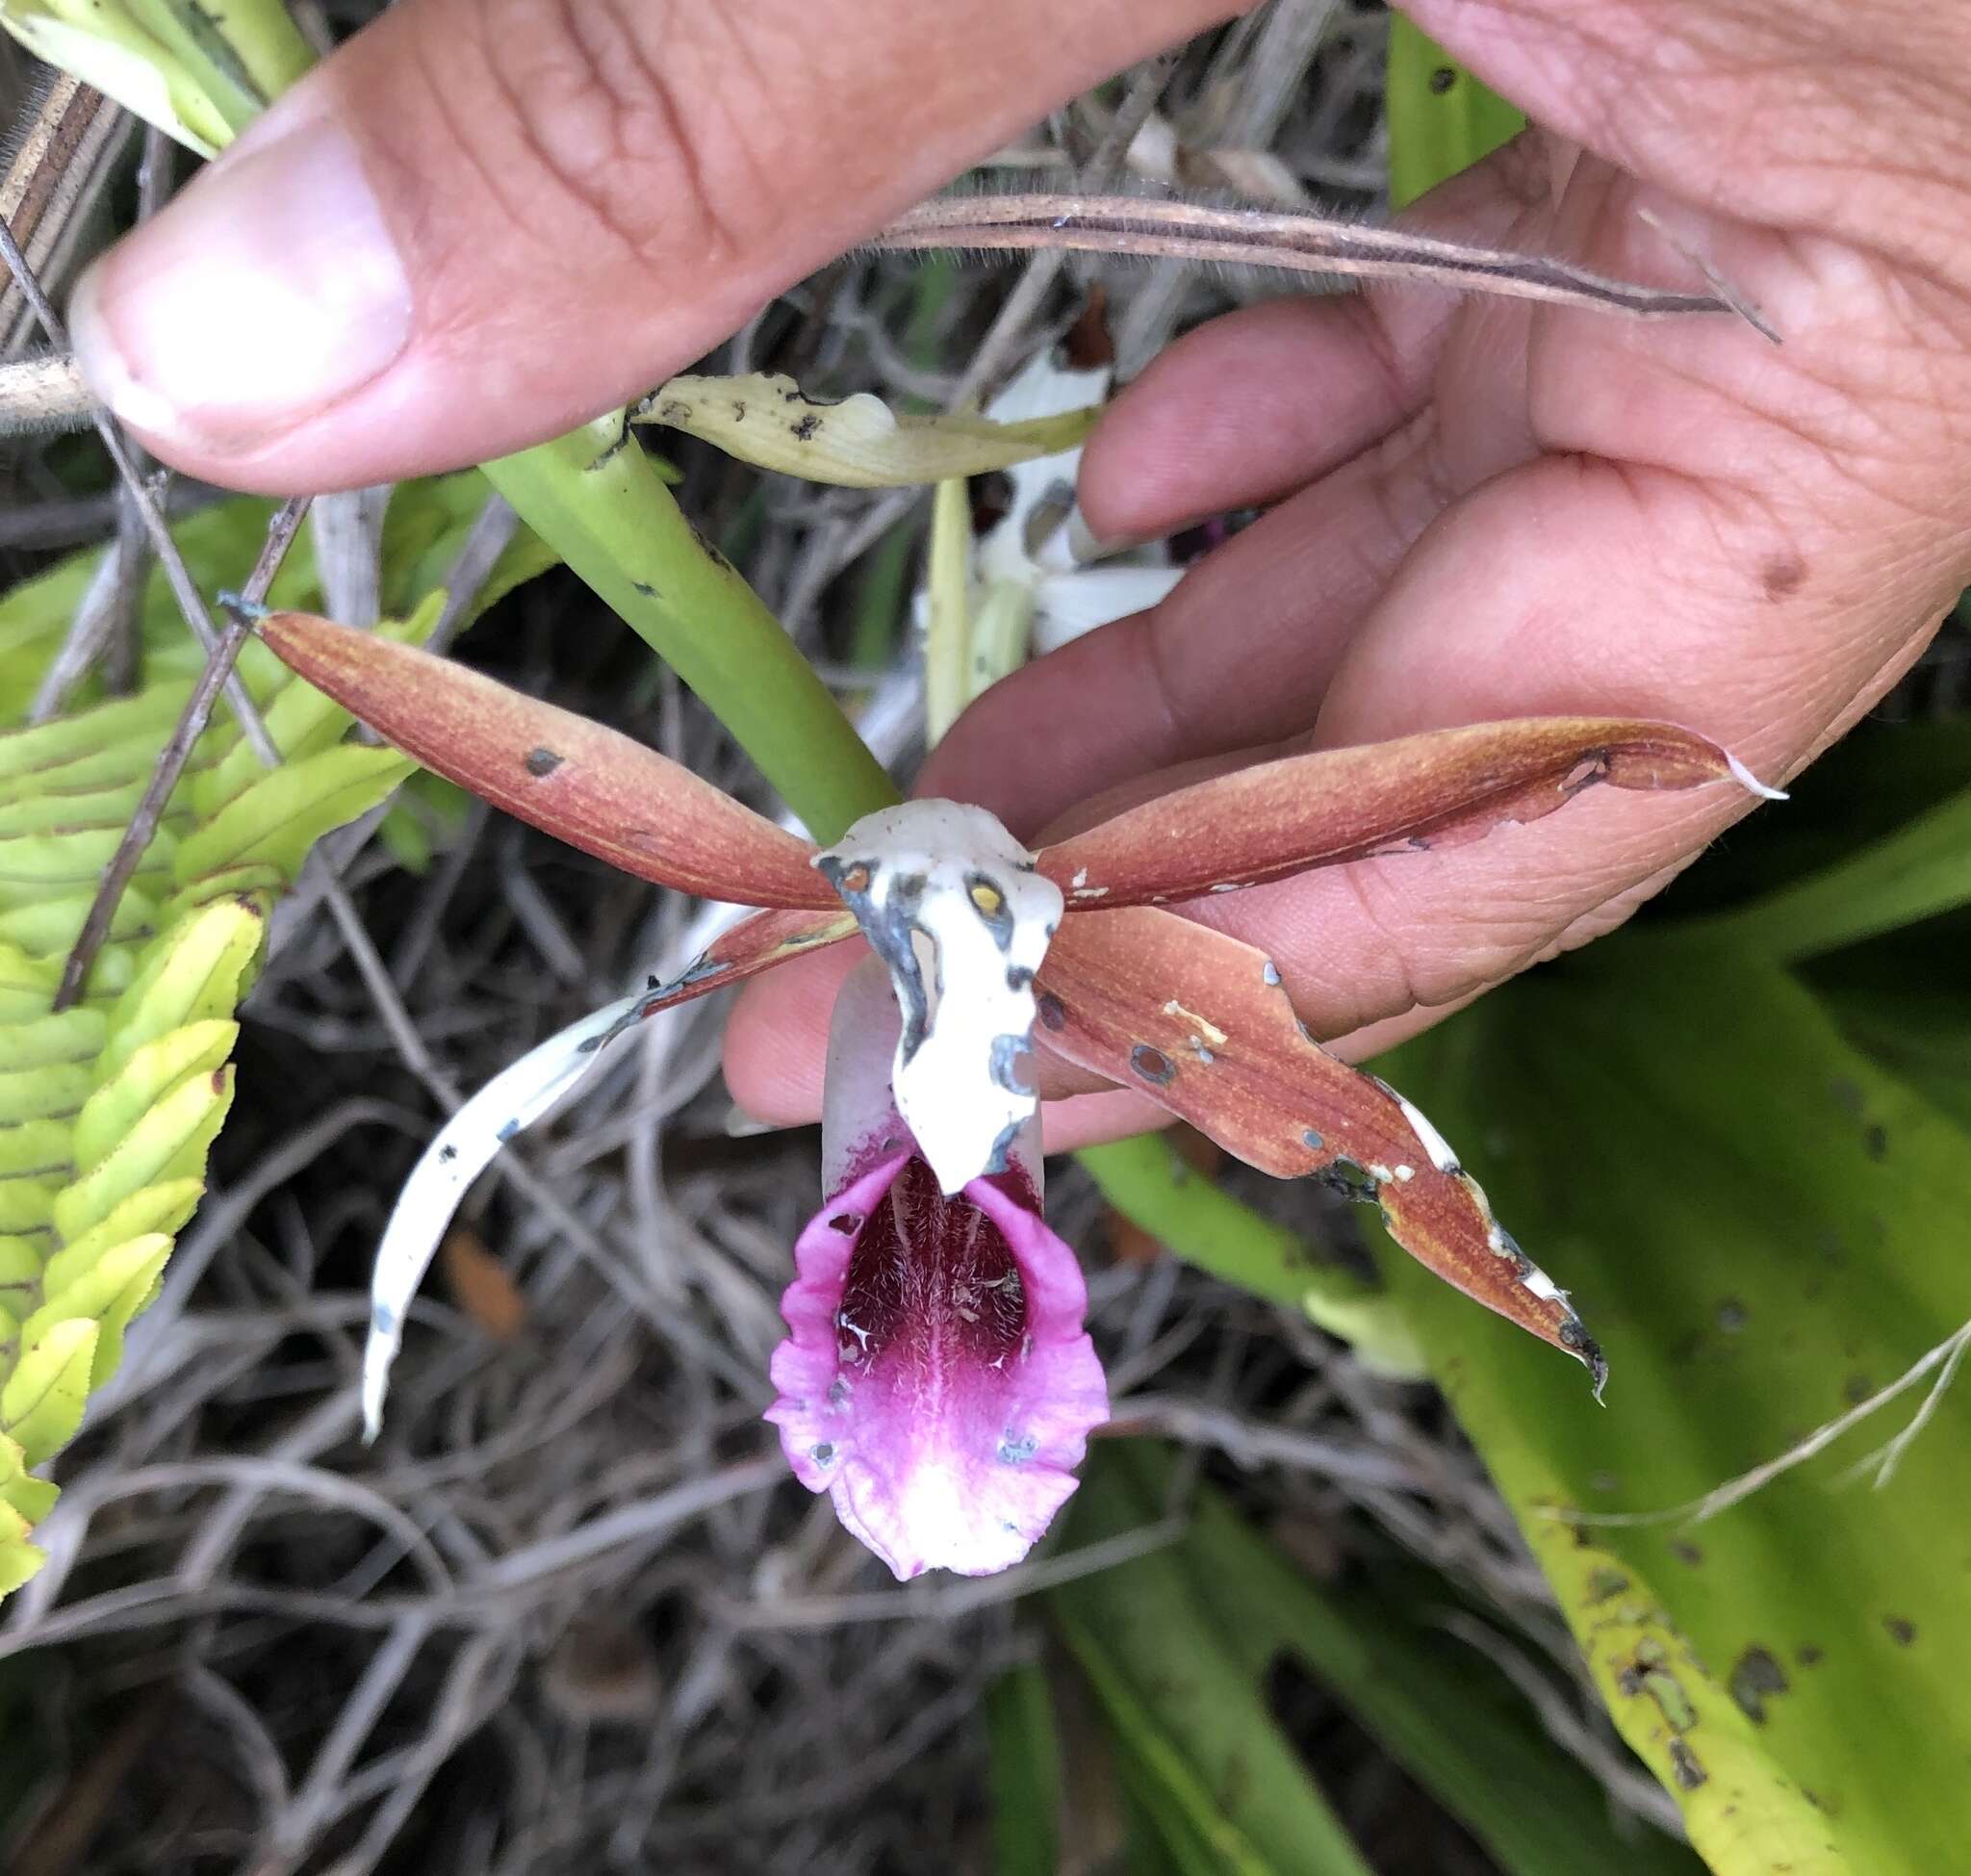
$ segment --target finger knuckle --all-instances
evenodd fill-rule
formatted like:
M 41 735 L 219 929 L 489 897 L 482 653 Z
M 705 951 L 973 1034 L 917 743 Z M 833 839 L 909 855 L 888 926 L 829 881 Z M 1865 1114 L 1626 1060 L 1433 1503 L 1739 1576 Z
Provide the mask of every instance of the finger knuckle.
M 747 244 L 755 161 L 747 128 L 761 116 L 745 107 L 758 73 L 721 10 L 633 0 L 501 0 L 487 12 L 486 57 L 522 164 L 529 167 L 560 212 L 559 239 L 601 238 L 641 266 L 718 266 L 735 258 Z

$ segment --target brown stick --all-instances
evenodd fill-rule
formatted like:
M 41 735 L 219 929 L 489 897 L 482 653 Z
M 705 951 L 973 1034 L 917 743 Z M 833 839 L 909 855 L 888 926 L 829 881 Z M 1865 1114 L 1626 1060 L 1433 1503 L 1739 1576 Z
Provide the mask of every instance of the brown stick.
M 879 249 L 960 248 L 1010 249 L 1068 248 L 1433 285 L 1643 317 L 1736 311 L 1749 318 L 1749 311 L 1715 293 L 1686 293 L 1614 279 L 1556 258 L 1472 246 L 1398 229 L 1380 228 L 1310 215 L 1125 196 L 1022 193 L 933 198 L 876 234 L 868 244 Z
M 207 726 L 221 688 L 231 680 L 240 651 L 251 633 L 266 594 L 306 513 L 310 497 L 291 498 L 273 516 L 258 560 L 166 744 L 161 752 L 148 784 L 103 876 L 81 931 L 68 955 L 52 1007 L 58 1013 L 77 1001 L 88 972 L 108 935 L 125 888 L 152 839 L 196 742 Z

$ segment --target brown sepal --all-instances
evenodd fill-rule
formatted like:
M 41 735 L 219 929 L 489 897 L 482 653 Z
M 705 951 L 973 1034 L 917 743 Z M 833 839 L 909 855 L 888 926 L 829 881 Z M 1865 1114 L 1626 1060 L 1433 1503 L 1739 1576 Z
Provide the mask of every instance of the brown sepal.
M 747 980 L 798 957 L 818 951 L 858 934 L 857 917 L 838 902 L 832 910 L 763 910 L 736 922 L 705 948 L 678 977 L 666 984 L 653 981 L 648 993 L 625 1021 L 626 1025 Z
M 679 764 L 614 731 L 525 695 L 440 656 L 311 615 L 278 612 L 261 623 L 261 635 L 283 661 L 416 760 L 512 814 L 633 876 L 704 896 L 769 907 L 840 910 L 834 891 L 809 864 L 813 847 L 756 814 Z
M 1503 823 L 1538 820 L 1596 783 L 1632 790 L 1673 790 L 1739 778 L 1726 750 L 1696 733 L 1668 724 L 1617 718 L 1551 717 L 1483 724 L 1347 748 L 1308 752 L 1239 769 L 1140 804 L 1040 852 L 1038 866 L 1062 888 L 1069 909 L 1108 909 L 1172 900 L 1269 881 L 1318 866 L 1474 841 Z
M 1421 1116 L 1384 1084 L 1327 1054 L 1302 1026 L 1271 963 L 1257 948 L 1175 914 L 1141 907 L 1064 920 L 1038 976 L 1038 1037 L 1053 1053 L 1155 1099 L 1242 1160 L 1277 1177 L 1319 1175 L 1378 1205 L 1393 1236 L 1417 1259 L 1461 1291 L 1583 1362 L 1600 1389 L 1606 1373 L 1599 1350 L 1567 1301 L 1495 1221 L 1484 1195 Z M 1344 1162 L 1357 1169 L 1359 1184 L 1339 1170 Z

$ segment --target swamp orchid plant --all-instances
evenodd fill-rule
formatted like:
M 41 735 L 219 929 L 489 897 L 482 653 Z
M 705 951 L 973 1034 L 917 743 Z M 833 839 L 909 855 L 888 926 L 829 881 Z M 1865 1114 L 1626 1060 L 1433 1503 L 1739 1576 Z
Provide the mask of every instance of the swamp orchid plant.
M 848 977 L 833 1011 L 825 1094 L 823 1206 L 797 1241 L 771 1411 L 794 1472 L 902 1579 L 934 1566 L 985 1575 L 1023 1558 L 1072 1490 L 1088 1436 L 1109 1410 L 1076 1257 L 1042 1219 L 1038 1099 L 1101 1085 L 1134 1088 L 1272 1176 L 1320 1175 L 1377 1204 L 1395 1241 L 1459 1290 L 1576 1358 L 1600 1391 L 1606 1366 L 1564 1292 L 1518 1247 L 1446 1142 L 1399 1093 L 1324 1052 L 1298 1018 L 1273 964 L 1255 948 L 1164 906 L 1365 858 L 1450 845 L 1557 810 L 1584 788 L 1681 789 L 1721 781 L 1771 794 L 1716 743 L 1668 723 L 1572 716 L 1486 724 L 1267 761 L 1165 794 L 1030 854 L 986 810 L 932 800 L 878 811 L 822 852 L 632 739 L 414 648 L 306 615 L 273 614 L 261 628 L 275 654 L 401 750 L 492 803 L 641 879 L 760 909 L 719 937 L 679 977 L 601 1010 L 505 1069 L 441 1130 L 401 1195 L 378 1255 L 364 1406 L 373 1435 L 405 1308 L 463 1192 L 496 1151 L 579 1080 L 610 1041 L 649 1015 L 861 934 L 876 959 Z

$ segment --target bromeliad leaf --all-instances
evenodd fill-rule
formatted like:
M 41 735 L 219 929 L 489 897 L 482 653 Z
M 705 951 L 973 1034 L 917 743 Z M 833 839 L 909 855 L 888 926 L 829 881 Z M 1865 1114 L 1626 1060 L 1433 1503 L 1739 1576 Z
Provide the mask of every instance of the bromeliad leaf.
M 1076 902 L 1110 908 L 1164 901 L 1267 882 L 1316 866 L 1471 842 L 1504 824 L 1541 819 L 1598 783 L 1628 790 L 1675 790 L 1728 780 L 1764 798 L 1778 798 L 1720 745 L 1671 724 L 1609 718 L 1555 717 L 1487 723 L 1348 748 L 1314 751 L 1246 767 L 1148 801 L 1042 851 L 1039 865 Z
M 599 724 L 527 696 L 443 658 L 307 614 L 282 612 L 262 623 L 263 638 L 281 659 L 417 760 L 495 805 L 632 875 L 713 898 L 786 908 L 839 909 L 835 895 L 810 865 L 813 849 L 656 752 Z
M 1378 1203 L 1392 1234 L 1411 1254 L 1455 1288 L 1583 1362 L 1599 1393 L 1606 1375 L 1600 1351 L 1557 1286 L 1529 1260 L 1494 1218 L 1482 1191 L 1423 1116 L 1391 1089 L 1325 1053 L 1300 1022 L 1271 963 L 1253 946 L 1171 913 L 1139 907 L 1065 920 L 1049 952 L 1040 1006 L 1040 1038 L 1066 1060 L 1144 1092 L 1246 1162 L 1277 1177 L 1339 1174 L 1342 1162 L 1356 1168 L 1368 1185 L 1344 1189 Z
M 752 465 L 817 481 L 858 488 L 909 486 L 984 474 L 1077 447 L 1091 429 L 1099 405 L 1006 424 L 975 416 L 897 416 L 881 398 L 864 392 L 835 402 L 810 398 L 787 375 L 755 373 L 739 376 L 682 376 L 672 379 L 634 408 L 631 421 L 681 429 Z

